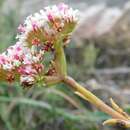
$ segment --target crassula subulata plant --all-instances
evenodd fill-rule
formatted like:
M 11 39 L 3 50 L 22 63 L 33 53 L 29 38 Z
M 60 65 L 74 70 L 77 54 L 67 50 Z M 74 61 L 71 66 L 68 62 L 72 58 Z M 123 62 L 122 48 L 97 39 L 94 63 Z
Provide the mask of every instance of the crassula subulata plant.
M 60 83 L 64 83 L 70 87 L 77 95 L 88 101 L 97 107 L 97 108 L 111 116 L 113 118 L 104 122 L 104 124 L 111 124 L 109 125 L 119 124 L 126 128 L 130 127 L 130 117 L 111 99 L 112 108 L 107 105 L 93 94 L 89 91 L 76 82 L 72 77 L 68 76 L 67 72 L 67 68 L 66 59 L 64 52 L 64 48 L 68 43 L 72 33 L 78 23 L 79 19 L 79 15 L 77 10 L 74 10 L 67 5 L 60 3 L 62 4 L 46 7 L 38 13 L 31 15 L 26 18 L 25 22 L 18 27 L 17 43 L 15 45 L 11 46 L 4 52 L 0 56 L 0 81 L 2 81 L 10 83 L 19 82 L 22 86 L 26 87 L 30 87 L 37 84 L 46 85 L 52 85 Z M 46 57 L 49 55 L 49 58 Z

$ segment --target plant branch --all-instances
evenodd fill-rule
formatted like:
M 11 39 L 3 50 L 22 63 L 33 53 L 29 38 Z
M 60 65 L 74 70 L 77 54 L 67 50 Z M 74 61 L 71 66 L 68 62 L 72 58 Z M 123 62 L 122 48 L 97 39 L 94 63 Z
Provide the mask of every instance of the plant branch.
M 67 74 L 67 70 L 66 59 L 63 47 L 62 41 L 60 39 L 59 41 L 55 43 L 55 57 L 56 71 L 57 71 L 59 75 L 66 76 Z
M 79 84 L 72 78 L 68 76 L 66 76 L 63 81 L 64 81 L 64 83 L 68 85 L 70 87 L 75 91 L 79 93 L 79 94 L 83 96 L 80 97 L 83 97 L 98 108 L 99 109 L 109 115 L 116 119 L 125 120 L 127 120 L 126 117 L 121 114 L 113 109 L 113 108 L 110 107 L 101 100 L 98 98 L 92 93 L 88 90 L 83 87 Z
M 45 76 L 44 79 L 45 82 L 48 86 L 53 85 L 60 83 L 61 83 L 62 79 L 61 77 L 55 76 Z

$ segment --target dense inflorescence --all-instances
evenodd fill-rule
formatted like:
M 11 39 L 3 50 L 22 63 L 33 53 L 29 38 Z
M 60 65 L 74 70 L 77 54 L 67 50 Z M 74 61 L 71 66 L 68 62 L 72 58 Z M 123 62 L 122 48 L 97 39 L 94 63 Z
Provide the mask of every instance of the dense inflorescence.
M 45 74 L 50 75 L 55 72 L 55 68 L 51 65 L 51 66 L 47 71 L 45 68 L 44 63 L 43 65 L 44 59 L 44 55 L 46 52 L 50 52 L 54 54 L 55 50 L 55 44 L 60 41 L 60 43 L 64 45 L 66 43 L 78 20 L 78 15 L 77 10 L 74 10 L 66 5 L 62 3 L 61 4 L 52 6 L 50 7 L 46 7 L 38 13 L 36 13 L 33 15 L 28 16 L 25 21 L 24 24 L 20 24 L 18 28 L 18 33 L 17 37 L 18 41 L 14 46 L 10 46 L 6 51 L 1 54 L 0 55 L 0 80 L 11 82 L 18 81 L 24 86 L 31 86 L 35 84 L 38 80 L 37 78 L 42 75 Z
M 42 44 L 51 46 L 52 45 L 59 39 L 63 40 L 63 42 L 68 40 L 66 40 L 70 34 L 73 30 L 78 20 L 78 11 L 68 7 L 68 6 L 62 3 L 58 5 L 57 5 L 46 7 L 38 13 L 36 13 L 33 15 L 28 16 L 23 24 L 18 27 L 19 33 L 17 36 L 17 37 L 20 41 L 26 45 L 30 46 L 31 45 L 35 45 Z
M 18 42 L 13 46 L 10 46 L 7 50 L 0 55 L 0 79 L 7 80 L 7 81 L 12 82 L 19 78 L 21 82 L 22 85 L 26 84 L 27 85 L 28 85 L 35 82 L 35 76 L 41 73 L 42 72 L 44 67 L 43 68 L 42 62 L 44 53 L 45 52 L 41 50 L 39 51 L 36 45 L 31 47 L 32 48 L 24 47 L 22 43 Z M 39 66 L 39 70 L 38 68 Z

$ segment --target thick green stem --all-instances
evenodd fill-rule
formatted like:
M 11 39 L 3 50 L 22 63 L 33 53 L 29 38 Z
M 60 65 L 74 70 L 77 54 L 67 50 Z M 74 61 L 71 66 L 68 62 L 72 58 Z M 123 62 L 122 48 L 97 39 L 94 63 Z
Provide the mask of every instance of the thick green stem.
M 97 107 L 97 108 L 111 116 L 116 119 L 120 119 L 125 120 L 127 119 L 121 114 L 116 111 L 107 105 L 101 100 L 98 98 L 92 93 L 88 90 L 83 87 L 79 84 L 73 79 L 70 77 L 65 77 L 64 79 L 64 83 L 68 85 L 69 86 L 74 89 L 74 91 L 78 92 L 79 93 L 86 99 L 91 103 Z
M 101 100 L 88 90 L 83 87 L 79 84 L 73 79 L 71 77 L 67 76 L 66 58 L 64 52 L 63 46 L 61 41 L 63 40 L 58 40 L 60 41 L 55 44 L 55 50 L 56 50 L 55 54 L 55 58 L 56 70 L 58 74 L 58 75 L 60 78 L 60 80 L 58 78 L 58 83 L 59 81 L 63 82 L 69 86 L 69 87 L 73 88 L 75 92 L 83 98 L 87 100 L 94 105 L 99 109 L 109 115 L 116 119 L 127 120 L 125 116 L 123 116 L 123 115 L 112 108 L 110 107 Z
M 56 70 L 58 74 L 62 76 L 66 76 L 67 74 L 67 68 L 65 55 L 62 42 L 60 39 L 55 45 L 55 58 Z
M 62 82 L 62 79 L 60 77 L 54 76 L 48 76 L 44 77 L 44 80 L 47 86 L 50 86 L 55 85 Z

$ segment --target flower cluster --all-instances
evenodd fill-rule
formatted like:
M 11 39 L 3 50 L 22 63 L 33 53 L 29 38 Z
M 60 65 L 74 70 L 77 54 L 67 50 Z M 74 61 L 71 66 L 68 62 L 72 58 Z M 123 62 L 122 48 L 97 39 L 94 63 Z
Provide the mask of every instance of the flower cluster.
M 19 33 L 17 37 L 20 41 L 21 42 L 26 44 L 24 45 L 33 45 L 44 44 L 45 48 L 45 49 L 49 46 L 53 47 L 54 43 L 58 41 L 59 39 L 65 42 L 67 41 L 69 36 L 73 30 L 75 26 L 78 21 L 78 11 L 73 9 L 62 3 L 61 4 L 52 6 L 46 7 L 38 13 L 36 13 L 33 15 L 28 16 L 23 24 L 18 27 Z
M 31 48 L 25 47 L 24 47 L 22 43 L 18 42 L 13 46 L 10 46 L 6 51 L 1 54 L 0 55 L 0 79 L 6 80 L 10 82 L 12 82 L 18 79 L 19 78 L 21 82 L 22 85 L 24 85 L 28 86 L 35 82 L 36 75 L 40 74 L 43 70 L 42 60 L 43 60 L 44 51 L 38 49 L 37 46 L 32 46 Z
M 10 46 L 6 51 L 1 54 L 0 55 L 0 80 L 5 80 L 9 82 L 20 80 L 21 84 L 24 86 L 31 86 L 37 82 L 37 77 L 41 75 L 41 74 L 45 74 L 45 70 L 46 70 L 43 64 L 44 60 L 43 58 L 45 53 L 48 52 L 54 52 L 55 50 L 55 44 L 59 39 L 61 43 L 65 43 L 67 41 L 70 34 L 73 30 L 78 20 L 77 17 L 77 10 L 73 10 L 73 9 L 64 4 L 58 4 L 60 5 L 55 5 L 50 7 L 46 7 L 38 13 L 36 13 L 33 15 L 28 16 L 25 21 L 23 25 L 22 23 L 18 28 L 18 32 L 19 32 L 17 36 L 18 41 L 14 46 Z M 49 71 L 48 69 L 46 72 L 48 75 L 55 72 L 54 67 L 51 67 Z

